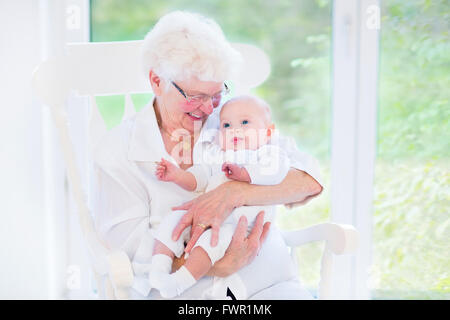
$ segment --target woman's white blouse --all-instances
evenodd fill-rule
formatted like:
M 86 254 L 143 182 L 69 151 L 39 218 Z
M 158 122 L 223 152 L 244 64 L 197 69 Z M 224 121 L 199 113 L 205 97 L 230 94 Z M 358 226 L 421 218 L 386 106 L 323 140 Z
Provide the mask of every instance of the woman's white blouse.
M 152 103 L 131 118 L 109 131 L 101 141 L 94 152 L 94 186 L 96 190 L 92 205 L 96 227 L 100 237 L 111 249 L 121 249 L 125 251 L 133 262 L 146 264 L 151 260 L 151 253 L 153 245 L 152 229 L 158 226 L 164 216 L 171 212 L 171 207 L 181 204 L 198 196 L 198 194 L 186 191 L 173 183 L 159 181 L 155 176 L 155 162 L 164 158 L 175 163 L 174 159 L 166 152 L 157 123 Z M 278 145 L 286 151 L 292 167 L 306 172 L 321 183 L 316 159 L 299 151 L 293 139 L 279 137 Z M 200 164 L 202 160 L 202 149 L 214 142 L 219 124 L 217 108 L 209 117 L 202 130 L 193 150 L 193 164 Z

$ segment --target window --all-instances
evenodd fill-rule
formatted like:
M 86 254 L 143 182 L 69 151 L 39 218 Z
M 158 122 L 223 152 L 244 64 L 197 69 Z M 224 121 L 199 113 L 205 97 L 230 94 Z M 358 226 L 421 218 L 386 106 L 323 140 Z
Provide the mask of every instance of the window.
M 449 215 L 450 173 L 450 142 L 449 125 L 450 113 L 448 89 L 450 85 L 450 45 L 448 39 L 448 1 L 410 1 L 390 0 L 382 3 L 378 129 L 377 155 L 375 171 L 373 222 L 373 261 L 370 284 L 373 299 L 450 299 L 450 246 L 450 219 Z

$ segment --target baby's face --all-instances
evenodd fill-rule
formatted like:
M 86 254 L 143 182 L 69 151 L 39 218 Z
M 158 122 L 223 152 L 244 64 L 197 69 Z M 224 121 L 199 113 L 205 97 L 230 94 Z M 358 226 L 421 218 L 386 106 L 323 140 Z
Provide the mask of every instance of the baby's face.
M 222 150 L 239 150 L 244 149 L 255 150 L 268 142 L 269 138 L 268 131 L 271 124 L 269 112 L 256 101 L 246 99 L 242 100 L 231 101 L 224 105 L 221 111 L 220 118 L 220 141 Z

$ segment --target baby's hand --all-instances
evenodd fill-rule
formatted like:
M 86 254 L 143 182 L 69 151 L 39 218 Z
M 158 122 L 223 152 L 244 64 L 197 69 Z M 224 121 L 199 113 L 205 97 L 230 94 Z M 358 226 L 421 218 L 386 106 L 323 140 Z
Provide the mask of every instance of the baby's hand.
M 175 181 L 179 168 L 172 163 L 168 161 L 163 158 L 161 158 L 161 162 L 156 162 L 157 166 L 155 174 L 158 179 L 164 181 Z
M 225 162 L 222 166 L 222 170 L 228 178 L 233 180 L 245 182 L 251 182 L 251 179 L 246 169 L 236 164 L 226 163 Z

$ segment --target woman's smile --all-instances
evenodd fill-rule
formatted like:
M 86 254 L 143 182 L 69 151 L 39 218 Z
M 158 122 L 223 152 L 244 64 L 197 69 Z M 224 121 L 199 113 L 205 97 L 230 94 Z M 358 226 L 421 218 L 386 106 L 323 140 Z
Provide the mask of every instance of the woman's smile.
M 203 122 L 207 116 L 207 115 L 202 112 L 198 113 L 199 112 L 187 112 L 186 115 L 193 121 L 201 121 Z

